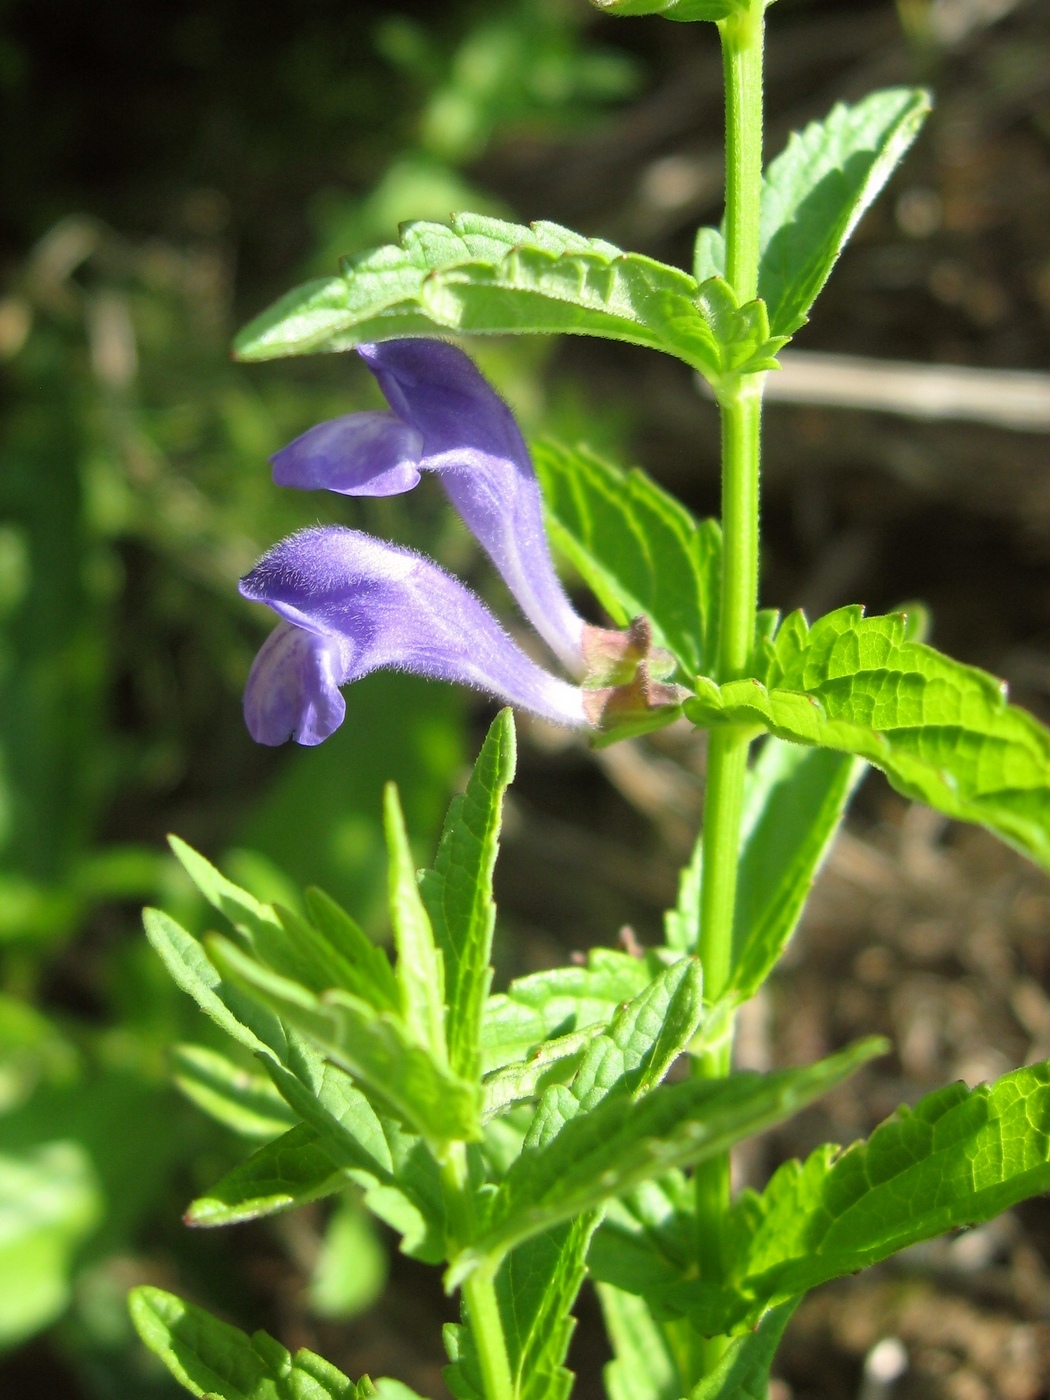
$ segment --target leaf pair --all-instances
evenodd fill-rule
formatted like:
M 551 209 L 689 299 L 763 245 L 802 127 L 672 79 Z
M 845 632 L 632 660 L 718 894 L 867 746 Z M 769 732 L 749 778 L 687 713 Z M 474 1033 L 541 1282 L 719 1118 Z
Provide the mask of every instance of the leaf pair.
M 673 354 L 715 380 L 727 373 L 768 368 L 781 342 L 771 339 L 764 309 L 756 302 L 740 308 L 727 285 L 712 286 L 705 302 L 695 278 L 681 270 L 547 222 L 524 226 L 477 214 L 457 214 L 449 226 L 422 222 L 403 224 L 400 242 L 345 260 L 341 277 L 315 280 L 289 293 L 242 331 L 234 345 L 240 359 L 255 361 L 291 355 L 346 350 L 369 341 L 442 333 L 554 333 L 587 334 L 646 346 Z
M 1028 713 L 1007 703 L 1003 682 L 910 639 L 905 615 L 865 618 L 860 607 L 846 607 L 809 626 L 801 612 L 790 615 L 773 638 L 761 645 L 753 678 L 719 686 L 700 679 L 695 700 L 686 703 L 687 714 L 700 725 L 731 723 L 762 729 L 794 742 L 821 746 L 862 757 L 881 769 L 903 795 L 925 802 L 951 817 L 984 825 L 1043 866 L 1050 867 L 1050 733 Z
M 776 368 L 775 354 L 803 323 L 849 235 L 917 134 L 930 106 L 927 94 L 908 88 L 877 93 L 853 107 L 837 106 L 824 122 L 811 124 L 769 167 L 763 190 L 759 298 L 742 306 L 725 280 L 725 249 L 719 231 L 705 228 L 698 234 L 693 274 L 544 221 L 526 227 L 476 214 L 455 214 L 449 226 L 420 222 L 403 225 L 400 242 L 346 260 L 340 277 L 316 280 L 292 291 L 242 331 L 235 348 L 243 361 L 347 349 L 369 341 L 443 333 L 560 333 L 592 335 L 654 348 L 682 359 L 718 387 L 725 379 Z M 735 0 L 629 0 L 627 9 L 620 0 L 618 13 L 662 13 L 674 19 L 722 19 L 736 8 Z
M 841 251 L 860 220 L 915 139 L 930 110 L 930 97 L 924 90 L 903 88 L 878 91 L 855 105 L 838 104 L 822 122 L 816 122 L 790 137 L 787 147 L 769 166 L 762 185 L 758 294 L 767 307 L 770 335 L 775 338 L 792 336 L 806 322 L 809 311 L 826 282 Z M 725 247 L 721 232 L 706 227 L 697 234 L 693 271 L 698 281 L 725 275 Z
M 692 1231 L 691 1217 L 672 1194 L 636 1195 L 608 1219 L 592 1248 L 590 1264 L 595 1276 L 621 1289 L 643 1293 L 659 1316 L 684 1315 L 706 1336 L 752 1327 L 768 1308 L 779 1306 L 829 1279 L 851 1273 L 952 1228 L 979 1223 L 1050 1187 L 1050 1062 L 1014 1071 L 988 1086 L 951 1085 L 894 1114 L 868 1138 L 843 1152 L 832 1146 L 820 1148 L 803 1163 L 790 1162 L 781 1167 L 761 1195 L 746 1191 L 735 1203 L 727 1223 L 728 1276 L 717 1282 L 691 1279 L 683 1263 Z

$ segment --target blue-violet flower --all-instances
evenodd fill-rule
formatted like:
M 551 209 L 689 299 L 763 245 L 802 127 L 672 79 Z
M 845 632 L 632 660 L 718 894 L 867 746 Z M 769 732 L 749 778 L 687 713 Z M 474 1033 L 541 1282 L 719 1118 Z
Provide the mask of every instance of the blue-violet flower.
M 430 560 L 360 532 L 337 526 L 304 530 L 275 545 L 240 583 L 243 596 L 269 605 L 282 620 L 256 657 L 243 701 L 249 732 L 260 743 L 318 744 L 341 724 L 346 709 L 339 687 L 377 669 L 400 669 L 475 686 L 558 724 L 600 727 L 615 718 L 677 704 L 685 692 L 660 682 L 674 664 L 651 646 L 651 631 L 642 617 L 624 631 L 593 627 L 576 613 L 555 573 L 543 524 L 541 496 L 527 448 L 511 412 L 464 353 L 443 341 L 408 339 L 358 347 L 360 354 L 377 379 L 393 411 L 353 413 L 315 426 L 273 457 L 276 484 L 356 495 L 386 496 L 411 490 L 424 470 L 436 472 L 451 501 L 500 572 L 524 613 L 569 672 L 588 677 L 582 688 L 550 674 L 525 654 L 474 594 Z

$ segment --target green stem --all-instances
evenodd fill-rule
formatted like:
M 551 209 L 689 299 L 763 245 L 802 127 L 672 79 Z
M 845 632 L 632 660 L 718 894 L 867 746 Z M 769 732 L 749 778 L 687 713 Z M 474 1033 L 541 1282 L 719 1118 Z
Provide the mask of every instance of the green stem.
M 463 1286 L 468 1321 L 476 1349 L 484 1383 L 485 1400 L 515 1400 L 515 1389 L 495 1285 L 495 1271 L 483 1263 L 470 1275 Z M 441 1168 L 447 1219 L 447 1256 L 452 1257 L 474 1234 L 474 1214 L 465 1143 L 453 1143 Z
M 719 23 L 723 54 L 725 94 L 726 207 L 725 211 L 726 277 L 742 303 L 757 296 L 762 176 L 764 0 L 749 0 L 739 11 Z
M 760 425 L 763 375 L 728 378 L 718 389 L 722 426 L 722 503 L 723 555 L 717 676 L 722 683 L 745 676 L 753 648 L 758 595 Z M 726 97 L 726 276 L 740 303 L 755 298 L 758 284 L 763 117 L 762 70 L 765 0 L 745 0 L 739 12 L 718 24 L 723 48 Z M 707 1001 L 716 1000 L 730 979 L 743 800 L 750 738 L 748 731 L 729 727 L 712 731 L 709 740 L 703 827 L 700 952 Z M 724 1226 L 731 1203 L 729 1159 L 725 1154 L 697 1168 L 695 1184 L 698 1263 L 703 1277 L 714 1282 L 725 1273 Z M 731 1068 L 731 1041 L 697 1060 L 694 1071 L 705 1077 L 723 1077 Z M 717 1337 L 703 1340 L 697 1352 L 698 1378 L 714 1369 L 729 1340 Z
M 487 1400 L 514 1400 L 515 1390 L 508 1357 L 493 1275 L 483 1266 L 473 1272 L 464 1285 L 464 1293 L 471 1329 L 478 1355 Z

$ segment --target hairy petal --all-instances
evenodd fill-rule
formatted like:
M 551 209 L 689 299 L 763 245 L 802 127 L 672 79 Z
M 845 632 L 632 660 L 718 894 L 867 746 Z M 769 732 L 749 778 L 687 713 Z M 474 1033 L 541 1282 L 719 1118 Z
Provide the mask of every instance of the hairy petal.
M 366 411 L 346 415 L 314 426 L 272 457 L 273 479 L 276 485 L 306 489 L 324 489 L 346 495 L 387 496 L 409 492 L 419 481 L 423 436 L 391 412 Z
M 320 743 L 339 727 L 345 715 L 345 703 L 339 689 L 341 670 L 341 650 L 340 643 L 282 621 L 258 652 L 249 675 L 244 697 L 244 716 L 249 733 L 256 742 L 276 747 L 291 738 L 308 747 Z
M 528 451 L 512 413 L 465 353 L 446 342 L 430 339 L 404 339 L 357 347 L 396 414 L 423 437 L 422 469 L 437 471 L 450 500 L 497 567 L 525 614 L 552 649 L 571 670 L 579 670 L 582 620 L 572 607 L 555 573 L 544 526 L 541 494 Z
M 398 669 L 473 686 L 559 724 L 586 727 L 582 691 L 546 672 L 523 653 L 474 594 L 428 559 L 357 531 L 339 527 L 317 527 L 292 535 L 271 549 L 239 584 L 244 597 L 268 605 L 307 640 L 291 639 L 279 627 L 259 654 L 246 691 L 245 710 L 252 735 L 269 744 L 283 740 L 267 736 L 282 733 L 304 743 L 318 743 L 341 722 L 339 687 L 376 669 Z

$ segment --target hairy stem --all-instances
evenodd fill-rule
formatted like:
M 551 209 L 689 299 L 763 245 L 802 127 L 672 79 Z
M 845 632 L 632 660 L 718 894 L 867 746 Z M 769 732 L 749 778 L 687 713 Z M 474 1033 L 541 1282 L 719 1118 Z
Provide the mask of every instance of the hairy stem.
M 510 1367 L 493 1275 L 483 1266 L 473 1273 L 464 1284 L 464 1296 L 485 1387 L 486 1400 L 513 1400 L 515 1389 Z
M 721 386 L 723 563 L 717 679 L 723 682 L 744 676 L 753 649 L 758 593 L 760 425 L 763 375 L 734 378 Z M 726 107 L 726 276 L 741 303 L 757 294 L 762 162 L 762 72 L 764 0 L 749 0 L 738 13 L 719 23 L 724 59 Z M 710 733 L 703 824 L 700 954 L 707 1001 L 713 1001 L 724 991 L 730 977 L 743 799 L 750 737 L 747 731 L 729 727 Z M 717 1280 L 724 1271 L 724 1225 L 731 1202 L 729 1159 L 724 1155 L 698 1167 L 695 1180 L 698 1264 L 705 1279 Z M 731 1042 L 697 1060 L 694 1071 L 706 1077 L 720 1077 L 730 1072 Z M 697 1351 L 698 1379 L 713 1370 L 729 1339 L 706 1338 Z
M 483 1380 L 486 1400 L 514 1400 L 515 1390 L 494 1281 L 494 1270 L 482 1264 L 464 1282 L 463 1291 L 468 1321 L 475 1345 Z M 464 1143 L 453 1143 L 441 1169 L 448 1225 L 447 1253 L 450 1258 L 459 1248 L 468 1243 L 474 1231 L 474 1215 Z

